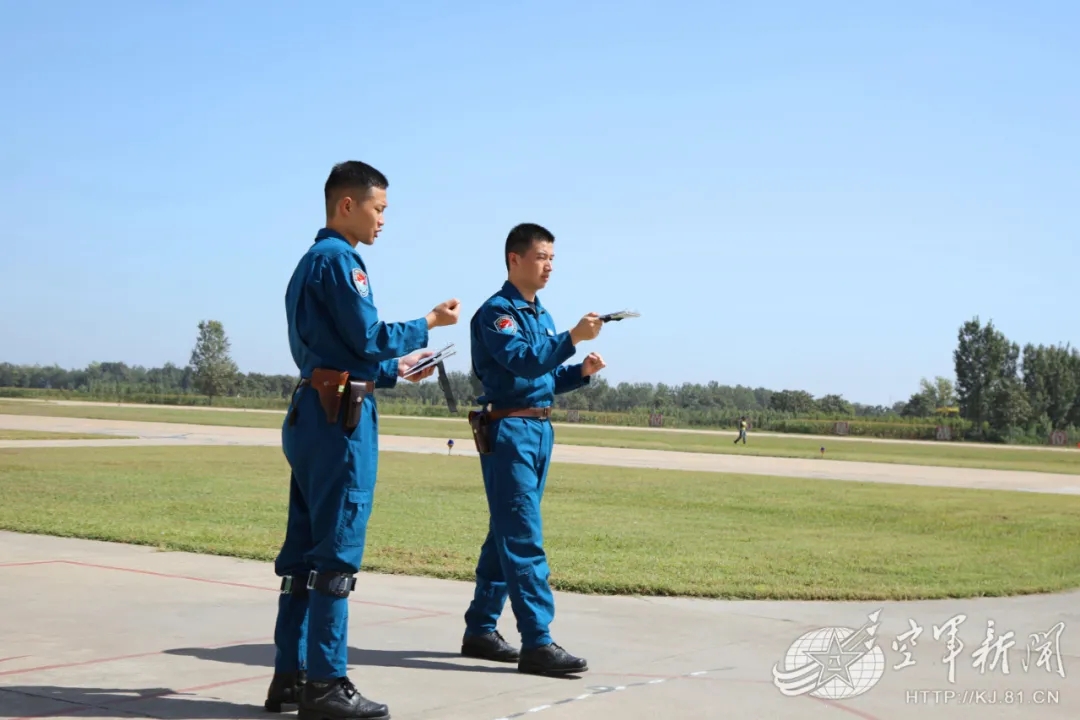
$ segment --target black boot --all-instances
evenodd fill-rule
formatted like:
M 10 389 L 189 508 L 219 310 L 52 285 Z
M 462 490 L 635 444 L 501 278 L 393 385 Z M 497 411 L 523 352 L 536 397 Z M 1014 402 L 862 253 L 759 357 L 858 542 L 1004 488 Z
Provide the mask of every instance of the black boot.
M 533 649 L 522 649 L 518 667 L 519 672 L 531 674 L 548 675 L 562 675 L 583 672 L 588 670 L 587 661 L 583 658 L 574 657 L 556 644 L 551 644 Z
M 518 651 L 505 640 L 497 630 L 484 635 L 466 636 L 462 640 L 461 655 L 468 657 L 482 659 L 498 662 L 516 662 L 520 659 Z
M 298 720 L 390 720 L 388 706 L 366 699 L 346 676 L 329 682 L 307 682 L 304 687 L 298 712 Z
M 306 674 L 303 670 L 296 673 L 274 674 L 268 690 L 264 707 L 268 712 L 281 713 L 284 705 L 294 706 L 298 705 L 303 688 L 306 681 Z

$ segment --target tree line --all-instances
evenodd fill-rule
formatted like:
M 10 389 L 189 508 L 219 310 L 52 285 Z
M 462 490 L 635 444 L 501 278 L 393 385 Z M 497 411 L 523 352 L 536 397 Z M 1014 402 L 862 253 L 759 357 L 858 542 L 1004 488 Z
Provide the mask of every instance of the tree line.
M 583 422 L 646 424 L 650 416 L 663 416 L 665 425 L 702 426 L 732 426 L 745 415 L 753 428 L 793 432 L 833 432 L 841 420 L 846 433 L 890 437 L 935 438 L 941 425 L 950 427 L 950 438 L 1006 442 L 1045 442 L 1052 431 L 1065 430 L 1070 440 L 1080 432 L 1080 353 L 1066 345 L 1017 345 L 993 325 L 974 318 L 960 326 L 954 356 L 955 378 L 924 378 L 910 397 L 889 407 L 851 402 L 838 393 L 816 397 L 805 390 L 690 383 L 675 384 L 627 383 L 610 384 L 601 375 L 587 388 L 556 398 L 556 409 Z M 241 373 L 231 357 L 230 343 L 220 321 L 200 321 L 194 346 L 186 366 L 169 363 L 157 368 L 134 367 L 121 362 L 97 362 L 79 370 L 0 363 L 0 388 L 64 392 L 83 396 L 140 402 L 211 404 L 256 407 L 284 407 L 297 382 L 297 376 Z M 419 384 L 405 383 L 379 391 L 380 404 L 400 412 L 429 415 L 447 414 L 443 391 L 433 379 Z M 449 372 L 449 381 L 459 405 L 475 405 L 480 386 L 468 373 Z

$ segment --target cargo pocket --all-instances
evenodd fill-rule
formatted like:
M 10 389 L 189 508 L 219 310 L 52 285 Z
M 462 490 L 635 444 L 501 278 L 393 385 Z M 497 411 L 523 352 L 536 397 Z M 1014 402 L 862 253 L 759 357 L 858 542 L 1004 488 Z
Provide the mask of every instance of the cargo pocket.
M 344 498 L 338 529 L 338 546 L 344 548 L 355 548 L 364 546 L 366 537 L 367 522 L 370 515 L 372 494 L 370 490 L 352 488 L 348 489 Z

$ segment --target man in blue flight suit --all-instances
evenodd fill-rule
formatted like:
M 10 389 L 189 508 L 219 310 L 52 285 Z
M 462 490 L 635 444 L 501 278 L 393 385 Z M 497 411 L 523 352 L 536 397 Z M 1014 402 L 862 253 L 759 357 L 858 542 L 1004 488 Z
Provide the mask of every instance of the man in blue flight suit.
M 505 243 L 505 259 L 509 277 L 501 289 L 481 306 L 471 320 L 471 347 L 473 371 L 482 384 L 481 409 L 470 414 L 481 465 L 490 516 L 488 535 L 482 545 L 476 571 L 474 598 L 465 615 L 466 628 L 460 653 L 468 657 L 517 663 L 519 672 L 557 675 L 587 671 L 587 660 L 574 657 L 552 641 L 549 628 L 555 612 L 543 539 L 540 507 L 548 473 L 554 434 L 549 419 L 555 396 L 584 386 L 605 364 L 595 352 L 576 365 L 562 365 L 576 353 L 577 344 L 597 337 L 603 324 L 597 313 L 586 314 L 570 332 L 556 332 L 554 321 L 536 296 L 546 285 L 552 271 L 554 235 L 537 224 L 521 224 L 512 229 Z M 522 641 L 520 653 L 503 638 L 495 627 L 508 595 Z
M 366 164 L 354 161 L 336 164 L 325 183 L 326 225 L 300 260 L 288 285 L 285 301 L 290 347 L 301 376 L 282 428 L 283 451 L 292 469 L 286 535 L 274 568 L 282 581 L 275 635 L 275 674 L 267 694 L 266 710 L 280 712 L 283 704 L 298 704 L 300 720 L 389 719 L 387 706 L 365 699 L 347 677 L 348 598 L 361 564 L 376 481 L 378 454 L 378 415 L 373 389 L 393 387 L 406 370 L 431 352 L 415 352 L 427 345 L 431 328 L 456 324 L 460 310 L 457 299 L 439 304 L 424 318 L 390 324 L 379 319 L 368 270 L 355 246 L 373 244 L 383 225 L 388 182 L 383 174 Z M 408 379 L 418 381 L 432 373 L 426 371 Z

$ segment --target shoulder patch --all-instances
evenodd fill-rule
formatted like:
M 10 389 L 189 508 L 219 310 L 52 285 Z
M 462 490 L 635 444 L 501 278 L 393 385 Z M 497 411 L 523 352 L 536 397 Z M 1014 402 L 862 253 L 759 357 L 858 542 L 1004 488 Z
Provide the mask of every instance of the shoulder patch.
M 353 268 L 352 273 L 352 278 L 354 285 L 361 296 L 366 298 L 369 294 L 369 289 L 367 275 L 359 268 Z
M 517 330 L 517 324 L 511 316 L 504 314 L 496 318 L 494 322 L 495 329 L 499 332 L 504 334 L 511 335 L 516 334 Z

